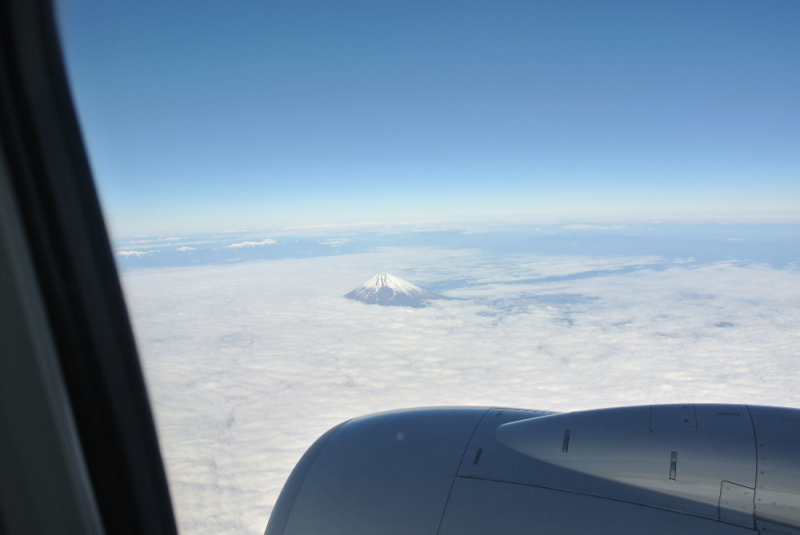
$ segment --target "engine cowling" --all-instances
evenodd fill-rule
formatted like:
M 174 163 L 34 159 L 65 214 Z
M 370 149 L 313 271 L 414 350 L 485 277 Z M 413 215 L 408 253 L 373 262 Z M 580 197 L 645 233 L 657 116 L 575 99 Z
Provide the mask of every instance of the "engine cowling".
M 654 533 L 800 533 L 800 410 L 739 405 L 687 404 L 639 406 L 566 413 L 493 408 L 433 408 L 396 411 L 357 418 L 331 429 L 307 451 L 287 481 L 270 518 L 265 535 L 328 534 L 443 534 L 616 533 L 625 532 Z

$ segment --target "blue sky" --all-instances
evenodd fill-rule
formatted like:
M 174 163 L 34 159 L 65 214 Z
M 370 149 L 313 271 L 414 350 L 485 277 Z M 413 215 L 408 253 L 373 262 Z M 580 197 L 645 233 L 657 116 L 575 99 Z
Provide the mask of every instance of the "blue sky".
M 370 221 L 569 218 L 573 219 L 680 218 L 799 219 L 800 200 L 800 3 L 794 1 L 750 2 L 217 2 L 158 2 L 62 0 L 59 11 L 71 80 L 94 170 L 114 236 Z

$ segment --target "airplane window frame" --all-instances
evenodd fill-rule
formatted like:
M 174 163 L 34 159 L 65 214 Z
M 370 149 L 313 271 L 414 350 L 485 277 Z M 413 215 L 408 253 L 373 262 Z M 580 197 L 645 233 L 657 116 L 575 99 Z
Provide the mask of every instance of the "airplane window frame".
M 28 276 L 42 298 L 42 316 L 25 325 L 32 337 L 42 338 L 41 332 L 50 332 L 57 362 L 49 370 L 33 369 L 34 378 L 50 386 L 49 396 L 62 386 L 69 405 L 56 421 L 33 421 L 44 428 L 64 426 L 71 415 L 79 442 L 71 453 L 53 447 L 42 461 L 59 462 L 79 472 L 80 460 L 85 466 L 102 525 L 97 532 L 173 534 L 177 532 L 153 420 L 133 336 L 65 72 L 52 3 L 10 0 L 0 3 L 0 121 L 6 206 L 4 232 L 26 245 L 31 265 L 28 272 L 18 271 L 10 287 L 24 290 L 20 276 Z M 73 515 L 84 516 L 86 530 L 92 529 L 90 498 L 65 494 L 54 504 L 52 496 L 33 493 L 0 504 L 0 531 L 7 534 L 45 531 L 46 517 L 56 523 Z M 35 489 L 38 465 L 32 467 L 21 448 L 36 448 L 36 438 L 16 444 L 9 438 L 1 441 L 8 465 L 19 463 L 18 487 Z M 34 353 L 9 354 L 4 344 L 3 369 L 12 369 L 17 361 L 36 360 Z M 4 248 L 4 261 L 24 265 L 26 251 Z M 18 407 L 24 407 L 31 392 L 13 391 Z M 22 301 L 21 307 L 28 310 L 36 304 Z M 24 314 L 26 310 L 7 310 L 12 314 Z M 16 236 L 11 225 L 18 224 Z

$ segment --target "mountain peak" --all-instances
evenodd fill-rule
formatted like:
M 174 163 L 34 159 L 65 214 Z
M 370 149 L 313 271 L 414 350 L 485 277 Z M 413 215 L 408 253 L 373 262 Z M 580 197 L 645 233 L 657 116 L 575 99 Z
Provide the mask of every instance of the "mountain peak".
M 417 308 L 425 307 L 428 300 L 442 299 L 443 297 L 423 289 L 391 274 L 383 272 L 375 275 L 360 287 L 348 293 L 344 297 L 370 304 L 377 304 L 385 306 L 409 306 Z

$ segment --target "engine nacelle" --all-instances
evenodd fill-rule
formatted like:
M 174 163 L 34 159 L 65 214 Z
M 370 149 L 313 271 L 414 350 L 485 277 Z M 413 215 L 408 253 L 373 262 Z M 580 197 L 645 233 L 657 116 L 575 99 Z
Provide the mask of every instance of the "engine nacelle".
M 800 410 L 739 405 L 686 404 L 615 408 L 562 414 L 499 408 L 434 408 L 397 411 L 357 418 L 331 429 L 311 446 L 289 477 L 272 513 L 265 535 L 385 534 L 440 535 L 559 533 L 683 533 L 736 534 L 769 533 L 800 534 Z

